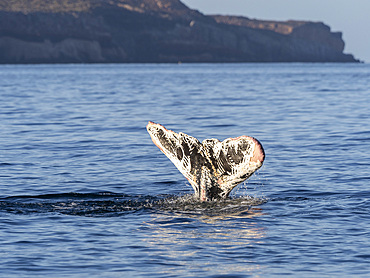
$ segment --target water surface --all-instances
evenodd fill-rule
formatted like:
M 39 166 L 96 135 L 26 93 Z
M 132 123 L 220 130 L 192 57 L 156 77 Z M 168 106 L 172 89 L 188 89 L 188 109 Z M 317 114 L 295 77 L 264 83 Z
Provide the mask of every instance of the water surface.
M 370 108 L 370 67 L 366 64 L 204 64 L 152 65 L 0 65 L 0 254 L 0 277 L 37 277 L 49 275 L 53 277 L 285 277 L 367 277 L 370 272 Z M 181 174 L 151 141 L 145 127 L 149 120 L 160 123 L 177 132 L 182 131 L 199 139 L 214 138 L 222 139 L 244 135 L 256 137 L 263 144 L 266 154 L 264 166 L 246 182 L 233 191 L 231 200 L 201 203 L 192 199 L 192 188 Z

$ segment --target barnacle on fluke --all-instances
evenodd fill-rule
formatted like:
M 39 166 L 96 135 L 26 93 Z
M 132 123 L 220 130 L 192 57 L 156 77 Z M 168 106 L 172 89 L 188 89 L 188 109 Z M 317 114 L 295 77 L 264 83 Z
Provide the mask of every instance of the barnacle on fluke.
M 214 138 L 205 140 L 201 143 L 195 138 L 181 132 L 176 133 L 159 124 L 148 122 L 147 129 L 154 143 L 174 164 L 178 169 L 188 180 L 192 186 L 197 197 L 202 201 L 209 200 L 226 198 L 237 185 L 247 179 L 257 170 L 262 166 L 265 156 L 263 148 L 259 141 L 252 137 L 244 136 L 226 139 L 222 142 Z

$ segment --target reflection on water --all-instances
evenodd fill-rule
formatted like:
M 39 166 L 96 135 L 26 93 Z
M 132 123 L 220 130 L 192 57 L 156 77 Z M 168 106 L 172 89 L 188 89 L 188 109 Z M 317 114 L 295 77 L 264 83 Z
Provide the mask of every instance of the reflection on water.
M 71 193 L 34 196 L 15 196 L 0 199 L 0 211 L 23 215 L 53 213 L 83 217 L 82 222 L 89 218 L 99 218 L 99 220 L 92 220 L 93 224 L 108 221 L 112 227 L 112 221 L 119 223 L 125 219 L 131 219 L 139 225 L 135 232 L 130 231 L 130 241 L 123 244 L 114 239 L 119 233 L 115 232 L 110 245 L 120 244 L 128 258 L 132 258 L 133 262 L 122 261 L 122 263 L 141 266 L 143 272 L 149 271 L 157 273 L 157 277 L 176 274 L 176 276 L 209 276 L 225 273 L 241 274 L 252 273 L 256 277 L 256 272 L 260 272 L 263 268 L 256 259 L 255 254 L 257 245 L 263 244 L 266 236 L 266 228 L 261 226 L 257 218 L 265 214 L 260 206 L 268 201 L 265 199 L 246 196 L 211 202 L 201 202 L 192 195 L 174 196 L 163 195 L 159 196 L 136 196 L 104 192 L 100 193 L 88 194 Z M 94 240 L 94 246 L 106 244 L 98 240 Z M 117 231 L 125 229 L 118 223 Z M 116 256 L 113 261 L 120 260 L 121 256 Z M 100 234 L 105 236 L 112 233 L 105 232 Z M 97 235 L 94 230 L 93 235 Z
M 231 203 L 239 203 L 240 207 L 225 206 L 222 210 L 216 208 L 212 213 L 206 210 L 202 213 L 180 212 L 158 212 L 152 215 L 151 219 L 142 225 L 152 237 L 143 237 L 144 245 L 150 248 L 153 261 L 168 261 L 176 264 L 159 270 L 163 274 L 169 274 L 176 269 L 177 275 L 202 275 L 210 276 L 223 273 L 244 274 L 252 273 L 256 278 L 263 267 L 256 261 L 255 250 L 257 245 L 263 244 L 266 236 L 266 228 L 261 226 L 255 219 L 265 214 L 262 208 L 249 205 L 243 205 L 241 199 L 227 200 Z

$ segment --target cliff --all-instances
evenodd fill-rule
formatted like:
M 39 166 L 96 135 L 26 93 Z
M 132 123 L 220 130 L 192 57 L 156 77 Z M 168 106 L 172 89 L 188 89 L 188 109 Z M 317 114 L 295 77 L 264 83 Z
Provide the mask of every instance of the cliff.
M 342 53 L 345 46 L 340 34 L 331 32 L 329 27 L 321 23 L 292 21 L 282 22 L 251 20 L 244 17 L 222 16 L 207 16 L 197 11 L 190 9 L 178 0 L 22 0 L 0 0 L 0 63 L 96 63 L 119 62 L 287 62 L 358 62 L 352 55 Z

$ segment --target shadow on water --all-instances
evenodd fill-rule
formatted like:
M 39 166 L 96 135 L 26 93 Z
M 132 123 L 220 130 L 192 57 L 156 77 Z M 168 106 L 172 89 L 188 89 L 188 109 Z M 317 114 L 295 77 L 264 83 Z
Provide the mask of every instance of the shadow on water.
M 72 193 L 52 194 L 32 196 L 13 196 L 4 198 L 0 198 L 0 212 L 19 214 L 46 213 L 57 213 L 89 217 L 116 217 L 124 215 L 142 212 L 147 213 L 154 213 L 156 212 L 181 214 L 191 217 L 193 216 L 205 219 L 222 219 L 230 216 L 235 217 L 239 215 L 249 213 L 257 208 L 255 207 L 266 202 L 266 200 L 247 196 L 218 201 L 202 202 L 198 201 L 191 195 L 176 196 L 170 195 L 145 196 L 137 195 L 130 195 L 107 192 L 101 192 L 97 193 Z

